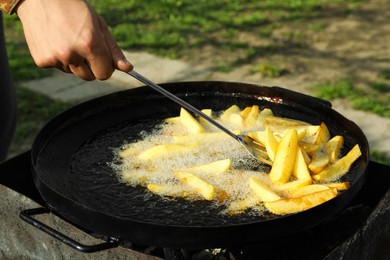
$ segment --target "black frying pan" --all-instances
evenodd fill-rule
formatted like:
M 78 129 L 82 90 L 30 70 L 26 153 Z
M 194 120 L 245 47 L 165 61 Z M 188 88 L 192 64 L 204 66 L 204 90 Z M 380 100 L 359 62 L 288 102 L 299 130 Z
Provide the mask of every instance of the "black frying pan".
M 148 87 L 124 91 L 105 96 L 86 102 L 64 112 L 49 122 L 38 135 L 32 147 L 33 178 L 38 189 L 50 210 L 81 227 L 101 235 L 120 239 L 143 245 L 153 245 L 163 247 L 200 248 L 230 247 L 250 244 L 281 237 L 306 229 L 325 221 L 339 212 L 351 201 L 363 185 L 369 152 L 366 138 L 358 126 L 330 108 L 330 104 L 321 100 L 277 87 L 264 87 L 248 84 L 228 82 L 188 82 L 182 83 L 162 84 L 162 87 L 179 96 L 197 108 L 225 109 L 234 103 L 242 107 L 253 105 L 271 108 L 276 115 L 302 120 L 314 124 L 325 122 L 332 135 L 344 135 L 345 143 L 342 151 L 343 155 L 356 144 L 360 145 L 362 155 L 353 165 L 343 179 L 351 182 L 350 188 L 335 198 L 321 205 L 301 213 L 282 216 L 270 215 L 262 217 L 249 214 L 230 216 L 219 214 L 220 210 L 206 201 L 189 202 L 184 200 L 168 200 L 149 193 L 143 188 L 131 188 L 119 182 L 114 172 L 108 163 L 114 161 L 113 150 L 126 142 L 139 138 L 139 131 L 152 131 L 151 119 L 161 119 L 179 114 L 179 106 Z

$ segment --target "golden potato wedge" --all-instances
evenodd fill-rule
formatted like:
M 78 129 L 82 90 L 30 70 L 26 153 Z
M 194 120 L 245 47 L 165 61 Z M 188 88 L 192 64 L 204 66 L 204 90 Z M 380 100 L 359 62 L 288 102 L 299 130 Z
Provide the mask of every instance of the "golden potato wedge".
M 211 126 L 209 122 L 205 119 L 203 117 L 199 117 L 199 123 L 203 126 Z M 213 113 L 212 109 L 202 109 L 201 112 L 202 112 L 208 116 L 212 118 L 213 118 Z
M 165 196 L 180 197 L 185 197 L 189 196 L 189 193 L 188 192 L 183 190 L 183 187 L 184 186 L 175 184 L 176 185 L 170 184 L 163 184 L 165 185 L 157 184 L 148 184 L 147 187 L 150 191 L 159 195 Z
M 257 124 L 258 126 L 263 127 L 265 123 L 266 118 L 270 116 L 272 116 L 273 118 L 274 115 L 271 109 L 268 108 L 264 108 L 259 114 L 259 115 L 257 119 Z
M 288 129 L 289 128 L 301 126 L 308 126 L 309 124 L 305 122 L 298 120 L 287 118 L 280 117 L 274 116 L 268 116 L 265 120 L 265 126 L 269 126 L 270 127 L 272 131 L 276 131 L 283 132 L 286 128 Z
M 300 147 L 297 148 L 297 153 L 294 166 L 292 172 L 292 176 L 293 176 L 300 180 L 304 180 L 309 179 L 311 180 L 311 175 L 308 169 L 304 156 Z
M 254 132 L 250 132 L 249 131 L 248 136 L 252 138 L 257 142 L 260 144 L 265 147 L 266 132 L 264 131 L 252 131 Z
M 335 162 L 338 158 L 340 154 L 341 147 L 343 146 L 344 140 L 343 136 L 337 135 L 339 136 L 335 136 L 326 143 L 326 150 L 329 160 L 331 163 Z
M 297 131 L 294 129 L 290 129 L 282 138 L 279 144 L 271 170 L 269 174 L 270 180 L 275 183 L 286 183 L 290 179 L 293 167 L 294 167 L 297 152 L 298 144 L 298 140 Z
M 306 179 L 300 179 L 284 183 L 285 184 L 278 184 L 272 185 L 272 189 L 277 192 L 280 192 L 287 193 L 297 189 L 299 189 L 312 183 L 312 179 L 310 178 Z
M 338 190 L 347 190 L 349 188 L 350 184 L 350 182 L 329 182 L 331 183 L 327 183 L 321 184 L 327 186 L 331 188 L 336 188 Z
M 322 150 L 318 150 L 313 156 L 311 161 L 308 167 L 312 173 L 313 174 L 317 174 L 322 170 L 328 165 L 329 161 L 328 155 L 323 151 Z
M 180 112 L 180 116 L 181 122 L 186 129 L 187 129 L 188 133 L 194 134 L 201 133 L 205 132 L 205 130 L 201 124 L 186 110 L 183 108 L 181 108 Z
M 321 146 L 327 142 L 330 138 L 330 133 L 325 123 L 322 122 L 317 132 L 314 143 L 319 145 Z
M 319 184 L 312 184 L 303 187 L 299 189 L 296 189 L 290 193 L 290 196 L 293 197 L 299 197 L 307 195 L 312 193 L 327 190 L 331 188 L 327 186 Z
M 233 215 L 235 214 L 242 213 L 240 212 L 247 210 L 245 209 L 251 208 L 260 203 L 261 203 L 261 198 L 258 196 L 253 192 L 252 192 L 245 198 L 240 200 L 236 200 L 231 203 L 227 208 L 228 213 Z
M 192 173 L 184 172 L 176 172 L 175 175 L 179 180 L 183 182 L 183 184 L 187 185 L 193 189 L 205 199 L 208 200 L 212 200 L 214 196 L 215 190 L 213 186 Z
M 201 173 L 216 174 L 220 174 L 225 172 L 228 171 L 232 164 L 232 160 L 229 158 L 227 159 L 221 160 L 209 163 L 196 166 L 185 169 L 185 171 L 188 171 L 196 173 Z
M 257 125 L 257 119 L 259 115 L 259 106 L 255 105 L 254 104 L 251 108 L 250 112 L 248 114 L 245 118 L 245 127 L 248 129 L 255 128 Z
M 232 113 L 229 118 L 229 122 L 235 130 L 236 129 L 244 129 L 245 124 L 244 119 L 239 113 Z
M 261 201 L 266 202 L 273 201 L 281 199 L 281 197 L 265 184 L 263 182 L 260 178 L 253 176 L 249 178 L 249 185 L 252 191 L 259 197 Z
M 265 131 L 266 133 L 265 145 L 267 153 L 272 162 L 273 160 L 274 162 L 275 157 L 278 147 L 279 143 L 278 142 L 275 138 L 269 127 L 267 126 Z
M 220 119 L 221 121 L 226 123 L 226 122 L 230 121 L 230 116 L 235 113 L 240 113 L 240 108 L 236 105 L 232 105 L 232 106 L 225 110 L 220 117 Z
M 335 162 L 335 163 L 329 166 L 323 170 L 318 174 L 313 176 L 313 178 L 317 181 L 331 181 L 337 179 L 341 177 L 346 173 L 347 173 L 350 167 L 353 163 L 357 159 L 361 156 L 361 151 L 359 145 L 355 145 L 348 153 L 348 154 L 343 157 Z
M 188 143 L 184 144 L 165 144 L 157 145 L 148 149 L 144 151 L 138 155 L 138 158 L 142 160 L 149 160 L 164 156 L 169 156 L 181 154 L 189 152 L 190 152 L 198 145 L 195 143 Z
M 247 107 L 240 112 L 240 115 L 244 118 L 246 118 L 250 112 L 252 108 L 250 105 L 249 107 Z
M 312 156 L 322 147 L 318 144 L 313 144 L 301 141 L 300 143 L 299 141 L 299 146 L 310 156 Z
M 331 187 L 330 189 L 313 193 L 303 196 L 294 198 L 284 199 L 279 200 L 271 202 L 265 202 L 264 204 L 266 208 L 275 214 L 281 215 L 295 213 L 303 211 L 312 208 L 321 204 L 337 196 L 337 190 Z

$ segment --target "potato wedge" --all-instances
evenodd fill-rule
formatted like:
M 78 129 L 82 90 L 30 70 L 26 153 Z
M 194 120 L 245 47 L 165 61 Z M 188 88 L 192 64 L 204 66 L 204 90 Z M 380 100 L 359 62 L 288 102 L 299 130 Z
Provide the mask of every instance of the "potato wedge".
M 328 155 L 323 151 L 322 150 L 318 150 L 313 156 L 311 161 L 308 167 L 313 174 L 317 174 L 322 170 L 328 165 L 329 161 Z
M 296 190 L 311 184 L 312 183 L 312 179 L 310 178 L 306 179 L 300 179 L 292 181 L 282 184 L 276 184 L 272 186 L 272 189 L 277 192 L 286 192 L 288 193 L 294 190 Z
M 325 123 L 322 122 L 317 132 L 314 143 L 319 145 L 321 146 L 327 142 L 330 138 L 330 133 Z
M 299 197 L 307 195 L 312 193 L 327 190 L 331 188 L 327 186 L 319 184 L 311 184 L 295 190 L 290 193 L 290 196 L 293 197 Z
M 229 122 L 235 130 L 236 129 L 244 129 L 245 124 L 244 119 L 239 113 L 232 113 L 229 118 Z
M 313 193 L 303 196 L 294 198 L 284 199 L 279 200 L 271 202 L 265 202 L 264 204 L 266 208 L 275 214 L 281 215 L 295 213 L 303 211 L 312 208 L 321 204 L 337 196 L 337 190 L 331 187 L 330 189 L 318 192 Z
M 188 143 L 184 144 L 165 144 L 157 145 L 148 149 L 144 151 L 138 155 L 138 158 L 142 160 L 149 160 L 157 158 L 164 156 L 170 156 L 190 152 L 195 148 L 197 144 L 195 143 Z
M 259 197 L 261 201 L 266 202 L 273 201 L 281 199 L 281 197 L 265 184 L 264 184 L 260 178 L 253 176 L 249 178 L 249 185 L 252 191 Z
M 187 129 L 188 133 L 194 134 L 201 133 L 205 132 L 205 130 L 201 124 L 186 110 L 183 108 L 181 108 L 180 112 L 180 116 L 181 122 L 186 129 Z
M 349 188 L 350 184 L 350 182 L 332 182 L 330 183 L 326 183 L 322 184 L 324 185 L 331 188 L 336 188 L 338 190 L 347 190 Z
M 249 131 L 248 136 L 252 138 L 257 142 L 265 147 L 266 132 L 264 131 L 252 131 L 254 132 L 250 132 Z
M 245 198 L 240 200 L 236 200 L 231 203 L 227 208 L 227 211 L 232 215 L 241 213 L 241 212 L 247 210 L 245 209 L 251 208 L 260 203 L 261 203 L 261 198 L 258 196 L 253 192 L 252 192 Z
M 269 175 L 271 181 L 275 183 L 286 183 L 290 179 L 291 175 L 295 162 L 297 152 L 298 144 L 298 140 L 297 131 L 294 129 L 290 129 L 286 134 L 281 140 L 278 146 L 278 148 L 276 153 L 274 162 Z
M 261 127 L 265 125 L 265 121 L 267 117 L 271 116 L 273 117 L 274 115 L 271 109 L 268 108 L 264 108 L 259 114 L 259 115 L 257 119 L 257 125 Z
M 193 189 L 205 199 L 208 200 L 212 200 L 214 196 L 215 190 L 213 186 L 195 175 L 191 173 L 185 172 L 176 172 L 175 175 L 179 180 L 183 182 L 183 184 L 187 185 Z
M 335 136 L 326 143 L 326 151 L 330 162 L 332 163 L 336 161 L 340 154 L 341 147 L 343 146 L 344 140 L 343 136 L 337 135 L 339 136 Z
M 232 105 L 232 106 L 225 110 L 220 117 L 220 119 L 221 121 L 226 123 L 226 122 L 230 121 L 230 116 L 235 113 L 239 113 L 240 112 L 240 108 L 236 105 Z
M 292 176 L 293 176 L 300 180 L 304 180 L 308 179 L 311 180 L 311 175 L 308 169 L 304 156 L 300 147 L 297 148 L 297 153 L 294 166 L 292 172 Z
M 276 139 L 268 126 L 267 126 L 265 131 L 266 133 L 265 145 L 267 153 L 272 162 L 273 160 L 274 162 L 275 157 L 278 147 L 279 143 Z
M 355 145 L 348 153 L 348 154 L 338 160 L 333 164 L 323 170 L 318 174 L 313 176 L 313 180 L 314 179 L 318 181 L 331 181 L 337 179 L 341 177 L 346 173 L 347 173 L 350 167 L 353 163 L 357 159 L 361 156 L 361 151 L 359 145 Z
M 203 173 L 212 174 L 220 174 L 225 172 L 228 171 L 232 164 L 232 160 L 229 158 L 227 159 L 221 160 L 213 162 L 192 167 L 185 169 L 185 171 L 188 171 L 196 173 L 200 173 L 205 174 Z
M 184 191 L 182 185 L 175 185 L 163 184 L 165 185 L 157 184 L 148 184 L 147 187 L 150 191 L 159 195 L 165 196 L 182 197 L 186 197 L 190 194 L 186 191 Z
M 245 118 L 245 126 L 247 129 L 251 129 L 256 127 L 257 125 L 257 119 L 259 115 L 259 106 L 255 105 L 254 104 L 251 108 L 250 112 L 248 114 Z

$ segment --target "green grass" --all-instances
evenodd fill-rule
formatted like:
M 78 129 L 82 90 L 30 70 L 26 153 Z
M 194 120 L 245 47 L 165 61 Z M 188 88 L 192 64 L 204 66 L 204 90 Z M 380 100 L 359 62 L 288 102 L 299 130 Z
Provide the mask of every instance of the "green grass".
M 262 57 L 274 53 L 273 50 L 282 50 L 288 48 L 300 48 L 305 47 L 305 31 L 320 31 L 328 25 L 316 22 L 316 18 L 325 18 L 329 16 L 341 16 L 352 11 L 363 0 L 325 0 L 321 1 L 309 0 L 267 0 L 263 1 L 249 0 L 242 1 L 222 0 L 213 1 L 207 0 L 199 0 L 195 2 L 190 0 L 157 0 L 153 1 L 89 0 L 91 4 L 107 22 L 114 36 L 121 48 L 128 50 L 142 50 L 172 58 L 191 58 L 197 56 L 199 50 L 206 46 L 212 46 L 224 53 L 219 57 L 227 57 L 231 51 L 243 51 L 244 55 L 232 61 L 220 60 L 216 61 L 216 67 L 226 71 L 243 62 L 247 62 L 257 57 Z M 32 79 L 47 76 L 51 72 L 36 68 L 28 52 L 23 36 L 22 27 L 16 15 L 5 17 L 8 49 L 11 67 L 16 80 Z M 233 40 L 237 35 L 247 32 L 260 37 L 272 37 L 275 28 L 289 28 L 274 45 L 267 48 L 260 48 L 256 46 L 249 46 L 246 42 Z M 256 49 L 256 54 L 244 52 L 248 48 Z
M 31 143 L 43 125 L 49 120 L 61 112 L 74 105 L 70 103 L 65 103 L 53 100 L 45 96 L 21 87 L 17 83 L 16 92 L 18 99 L 17 107 L 18 113 L 18 120 L 15 135 L 9 153 L 14 155 L 30 148 Z
M 315 85 L 311 87 L 315 92 L 315 96 L 331 101 L 337 99 L 343 99 L 347 100 L 351 103 L 353 108 L 374 113 L 381 116 L 389 118 L 390 116 L 390 92 L 388 91 L 389 87 L 388 87 L 387 83 L 381 83 L 379 88 L 378 86 L 378 82 L 370 82 L 371 89 L 367 90 L 364 90 L 354 86 L 354 82 L 353 79 L 342 79 L 332 82 L 328 82 L 323 84 Z

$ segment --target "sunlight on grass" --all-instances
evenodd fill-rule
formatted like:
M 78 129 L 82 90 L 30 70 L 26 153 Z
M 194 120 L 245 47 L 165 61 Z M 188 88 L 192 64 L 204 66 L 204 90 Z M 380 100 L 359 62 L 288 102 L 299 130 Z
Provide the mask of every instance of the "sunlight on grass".
M 353 79 L 343 79 L 336 81 L 313 86 L 311 88 L 315 91 L 315 95 L 320 98 L 328 100 L 341 99 L 346 99 L 351 103 L 353 108 L 360 110 L 371 112 L 384 117 L 390 117 L 390 102 L 388 102 L 390 97 L 389 93 L 375 93 L 373 92 L 369 93 L 358 88 L 353 86 Z

